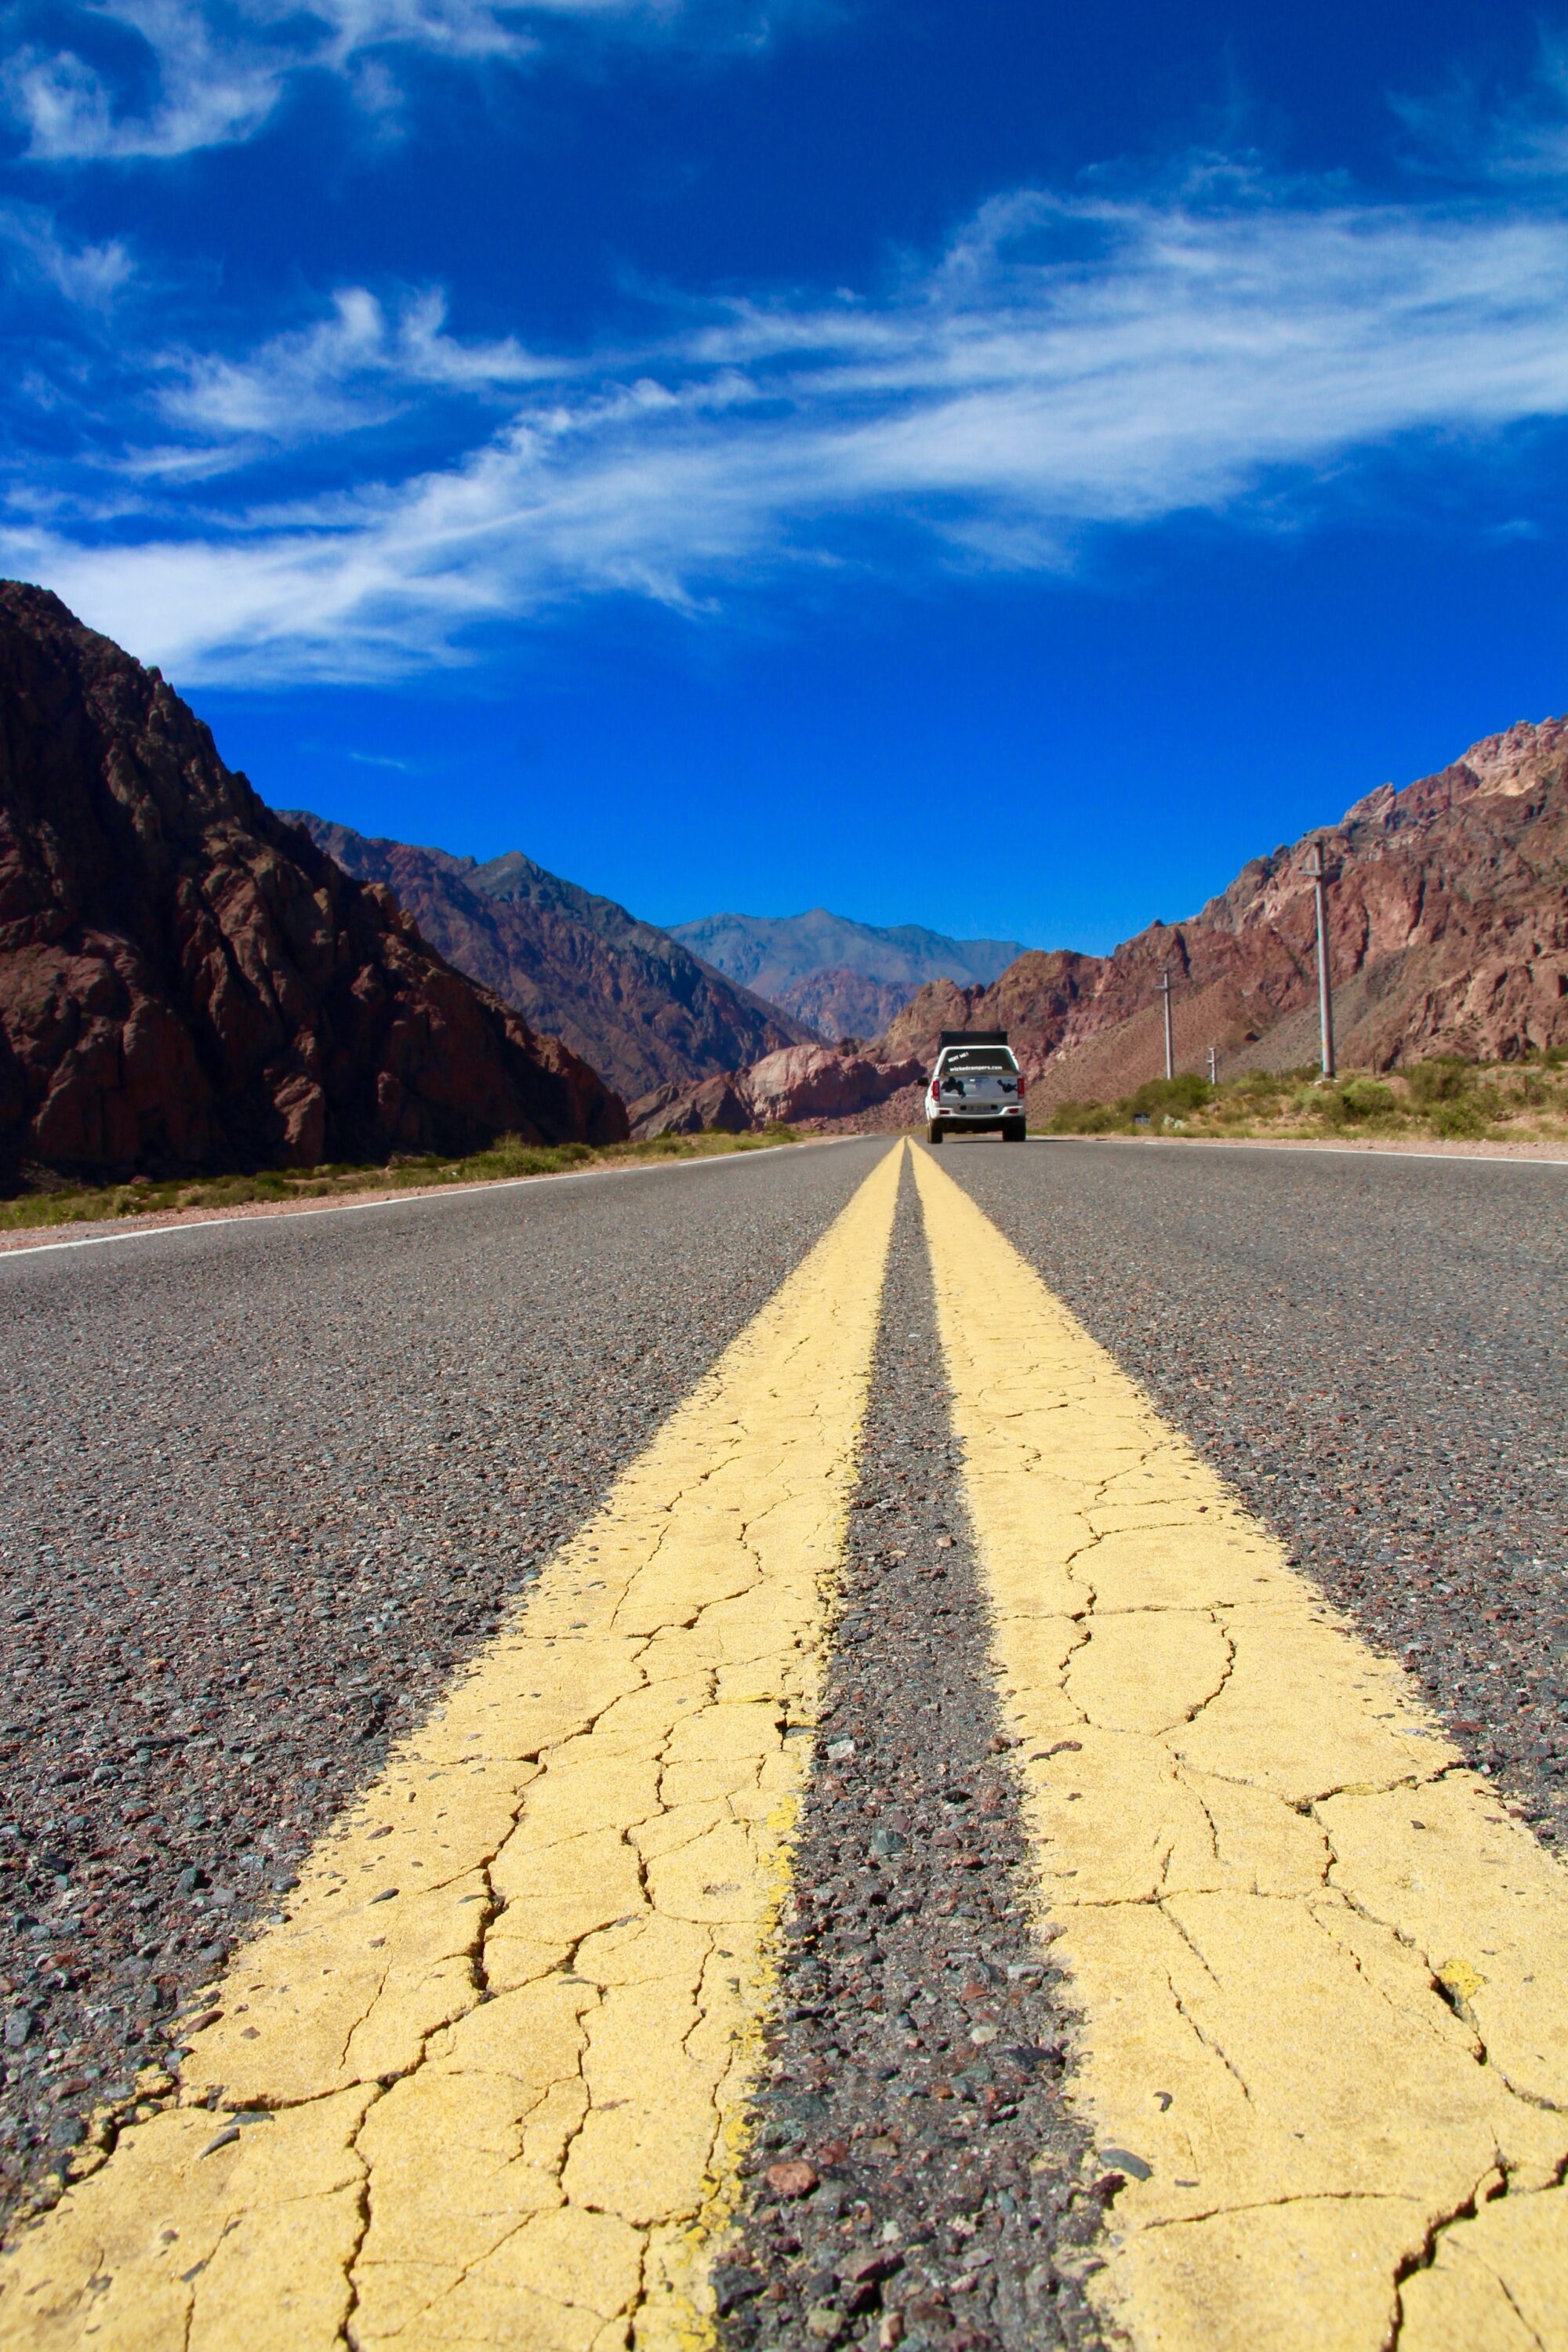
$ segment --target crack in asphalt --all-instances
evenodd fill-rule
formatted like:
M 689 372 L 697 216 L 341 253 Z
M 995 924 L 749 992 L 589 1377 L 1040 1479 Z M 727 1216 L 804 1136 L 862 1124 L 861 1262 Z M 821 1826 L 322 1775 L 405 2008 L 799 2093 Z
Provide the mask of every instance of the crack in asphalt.
M 136 2067 L 168 2057 L 172 2026 L 243 1936 L 276 1907 L 275 1889 L 495 1628 L 495 1615 L 575 1528 L 824 1231 L 880 1147 L 865 1145 L 701 1171 L 468 1195 L 419 1212 L 229 1224 L 189 1238 L 179 1255 L 108 1248 L 5 1261 L 8 1381 L 0 1406 L 0 1752 L 5 1767 L 0 1850 L 11 1901 L 0 1907 L 0 1979 L 33 2022 L 0 2095 L 0 2210 L 38 2210 L 92 2168 L 93 2137 L 144 2103 Z M 55 1951 L 30 1942 L 17 1916 L 53 1915 L 53 1874 L 70 1872 L 83 1930 Z M 69 2118 L 87 2137 L 73 2155 L 50 2131 Z M 190 1864 L 217 1883 L 191 1893 L 176 1882 Z
M 1564 1618 L 1565 1464 L 1561 1441 L 1564 1225 L 1559 1183 L 1524 1193 L 1496 1171 L 1399 1160 L 1163 1151 L 1060 1141 L 1016 1166 L 977 1146 L 953 1163 L 970 1192 L 1166 1415 L 1193 1438 L 1365 1637 L 1418 1677 L 1471 1763 L 1499 1778 L 1546 1841 L 1568 1837 L 1568 1622 Z
M 723 2352 L 815 2344 L 1088 2348 L 1101 2340 L 1082 2290 L 1114 2181 L 1061 2095 L 1065 2046 L 1072 2032 L 1034 1899 L 1016 1780 L 999 1717 L 988 1612 L 977 1577 L 936 1333 L 929 1270 L 907 1172 L 894 1241 L 816 1757 L 795 1857 L 794 1896 L 744 2165 L 748 2196 L 716 2273 Z
M 1177 2303 L 1195 2343 L 1234 2328 L 1243 2291 L 1254 2329 L 1265 2323 L 1267 2273 L 1247 2277 L 1241 2243 L 1228 2234 L 1184 2257 L 1139 2256 L 1151 2237 L 1258 2209 L 1247 2190 L 1300 2179 L 1281 2206 L 1312 2207 L 1348 2164 L 1440 2235 L 1475 2208 L 1463 2180 L 1480 2142 L 1503 2164 L 1497 2188 L 1533 2184 L 1565 2151 L 1518 2103 L 1470 2004 L 1472 1962 L 1446 1960 L 1434 1943 L 1507 1947 L 1485 2014 L 1512 2059 L 1561 2074 L 1561 2042 L 1550 2021 L 1563 1927 L 1551 1864 L 1500 1813 L 1496 1860 L 1481 1853 L 1496 1798 L 1460 1773 L 1451 1752 L 1390 1769 L 1405 1734 L 1439 1738 L 1400 1676 L 1361 1650 L 1342 1612 L 1315 1597 L 1212 1473 L 1167 1431 L 1120 1362 L 1079 1329 L 956 1184 L 917 1155 L 977 1516 L 984 1531 L 1005 1674 L 1024 1688 L 1012 1723 L 1047 1739 L 1076 1719 L 1087 1748 L 1079 1785 L 1098 1801 L 1072 1811 L 1080 1769 L 1034 1780 L 1031 1812 L 1045 1898 L 1057 1906 L 1087 2011 L 1081 2093 L 1128 2131 L 1147 2101 L 1145 2065 L 1178 2024 L 1232 2080 L 1243 2103 L 1226 2122 L 1216 2073 L 1197 2107 L 1149 2130 L 1136 2185 L 1119 2211 L 1096 2307 L 1161 2332 Z M 1312 2100 L 1305 2026 L 1337 1970 L 1354 2062 L 1337 2066 L 1341 2116 L 1331 2123 Z M 1406 1858 L 1400 1801 L 1452 1778 L 1440 1821 L 1454 1883 Z M 1152 1633 L 1170 1606 L 1141 1612 L 1120 1605 L 1147 1578 L 1191 1599 L 1185 1633 Z M 1097 1675 L 1093 1654 L 1117 1618 L 1146 1614 L 1153 1652 L 1109 1643 Z M 1170 2207 L 1175 2174 L 1209 2174 L 1202 2216 Z M 1005 1181 L 994 1169 L 978 1191 L 1004 1230 L 1026 1221 L 1000 1208 Z M 1203 1622 L 1224 1643 L 1224 1672 L 1205 1675 Z M 1280 1956 L 1253 1897 L 1280 1906 Z M 1275 2025 L 1266 1987 L 1306 2005 Z M 1534 2026 L 1518 1991 L 1544 1965 Z M 1371 2084 L 1381 2083 L 1391 2120 L 1385 2150 Z M 1221 1781 L 1247 1793 L 1244 1806 L 1209 1802 Z M 1035 1630 L 1044 1617 L 1076 1630 L 1070 1644 Z M 1157 1912 L 1174 1946 L 1130 1921 Z M 1387 2271 L 1391 2309 L 1401 2249 L 1395 2229 Z M 1310 1845 L 1284 1825 L 1294 1816 L 1312 1822 Z M 1123 1939 L 1100 1924 L 1121 1912 L 1131 1923 Z M 1116 1458 L 1111 1475 L 1095 1476 L 1096 1452 Z M 1320 2231 L 1321 2259 L 1340 2242 Z

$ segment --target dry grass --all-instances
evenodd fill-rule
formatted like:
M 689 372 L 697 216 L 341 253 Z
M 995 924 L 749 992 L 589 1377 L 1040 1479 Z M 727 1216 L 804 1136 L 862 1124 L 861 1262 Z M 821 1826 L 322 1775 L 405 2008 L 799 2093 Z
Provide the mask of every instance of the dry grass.
M 0 1203 L 0 1232 L 26 1227 L 91 1223 L 188 1210 L 220 1210 L 255 1203 L 279 1203 L 557 1173 L 571 1170 L 646 1163 L 755 1150 L 798 1140 L 795 1129 L 779 1125 L 756 1134 L 736 1136 L 713 1132 L 595 1148 L 584 1144 L 532 1145 L 509 1136 L 487 1151 L 457 1160 L 433 1155 L 395 1155 L 386 1165 L 333 1163 L 311 1169 L 271 1170 L 188 1180 L 137 1180 L 96 1189 L 60 1181 L 40 1171 L 30 1189 Z
M 1568 1055 L 1555 1049 L 1529 1062 L 1483 1066 L 1445 1056 L 1389 1072 L 1351 1072 L 1327 1083 L 1310 1068 L 1280 1074 L 1256 1071 L 1213 1087 L 1194 1073 L 1150 1082 L 1114 1101 L 1063 1101 L 1033 1124 L 1037 1131 L 1063 1135 L 1158 1133 L 1164 1136 L 1310 1139 L 1331 1135 L 1458 1140 L 1568 1141 Z

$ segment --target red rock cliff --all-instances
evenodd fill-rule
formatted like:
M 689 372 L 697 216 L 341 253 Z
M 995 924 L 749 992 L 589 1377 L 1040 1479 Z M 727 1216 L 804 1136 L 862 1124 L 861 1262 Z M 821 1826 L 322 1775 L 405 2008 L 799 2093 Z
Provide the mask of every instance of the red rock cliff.
M 1026 952 L 986 991 L 933 982 L 904 1007 L 874 1049 L 883 1058 L 931 1054 L 942 1027 L 1006 1025 L 1040 1099 L 1121 1094 L 1162 1067 L 1159 970 L 1171 968 L 1178 1065 L 1200 1069 L 1212 1043 L 1225 1068 L 1306 1065 L 1316 1055 L 1315 923 L 1308 851 L 1319 840 L 1340 870 L 1331 891 L 1331 954 L 1341 1060 L 1381 1068 L 1447 1051 L 1495 1059 L 1568 1042 L 1568 720 L 1551 719 L 1482 740 L 1450 767 L 1397 792 L 1385 784 L 1351 809 L 1342 822 L 1249 864 L 1225 892 L 1186 922 L 1153 925 L 1105 957 Z
M 623 1105 L 584 1062 L 441 961 L 386 889 L 357 885 L 220 761 L 209 732 L 162 678 L 84 626 L 47 591 L 0 583 L 0 1177 L 33 1161 L 83 1175 L 364 1160 L 401 1150 L 468 1150 L 510 1130 L 534 1140 L 614 1140 L 627 1132 Z

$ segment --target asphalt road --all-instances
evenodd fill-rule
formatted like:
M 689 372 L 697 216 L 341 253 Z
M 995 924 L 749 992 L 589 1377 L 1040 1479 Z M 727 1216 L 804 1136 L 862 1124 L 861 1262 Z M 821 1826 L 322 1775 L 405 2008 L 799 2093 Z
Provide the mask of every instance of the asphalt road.
M 1173 1421 L 1192 1439 L 1373 1643 L 1405 1664 L 1468 1758 L 1496 1777 L 1546 1842 L 1568 1843 L 1568 1166 L 1052 1139 L 1014 1156 L 979 1140 L 944 1151 L 942 1163 Z
M 166 2049 L 168 2020 L 288 1892 L 300 1856 L 631 1459 L 824 1232 L 887 1147 L 880 1139 L 329 1214 L 192 1229 L 1 1260 L 0 1553 L 5 1783 L 0 2179 L 12 2203 L 78 2143 L 84 2116 Z M 731 2340 L 1017 2345 L 1094 2338 L 1079 2290 L 1083 2253 L 1117 2188 L 1061 2095 L 1072 2021 L 1027 1924 L 1026 1855 L 998 1721 L 920 1227 L 907 1176 L 896 1223 L 826 1723 L 807 1804 L 739 2244 L 720 2287 Z M 1462 1743 L 1549 1840 L 1568 1833 L 1563 1287 L 1567 1170 L 1093 1143 L 1005 1150 L 989 1140 L 944 1149 L 940 1162 L 1373 1642 L 1406 1662 Z M 811 2175 L 781 2193 L 770 2168 L 794 2160 Z
M 977 1576 L 912 1176 L 903 1173 L 846 1570 L 843 1609 L 824 1712 L 823 1763 L 811 1788 L 795 1872 L 797 1887 L 750 2168 L 751 2198 L 741 2239 L 721 2279 L 727 2347 L 795 2347 L 889 2304 L 910 2333 L 1008 2347 L 1083 2347 L 1099 2339 L 1079 2284 L 1079 2263 L 1100 2231 L 1106 2170 L 1062 2095 L 1065 2021 L 1059 1988 L 1033 1927 L 1028 1870 L 989 1661 L 985 1607 Z M 822 2177 L 804 2198 L 770 2196 L 770 2168 L 794 2159 Z
M 0 2109 L 0 2210 L 81 2138 L 84 2116 L 164 2047 L 161 2027 L 215 1969 L 244 1927 L 284 1893 L 312 1835 L 380 1766 L 389 1738 L 418 1717 L 542 1559 L 593 1511 L 616 1475 L 818 1237 L 885 1146 L 869 1142 L 549 1181 L 353 1211 L 202 1225 L 0 1258 L 0 1995 L 8 2017 Z

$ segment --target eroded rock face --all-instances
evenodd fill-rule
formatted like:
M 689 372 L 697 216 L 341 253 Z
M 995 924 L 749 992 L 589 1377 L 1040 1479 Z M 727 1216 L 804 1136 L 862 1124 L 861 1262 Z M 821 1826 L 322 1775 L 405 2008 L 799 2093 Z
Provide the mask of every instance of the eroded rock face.
M 922 1072 L 920 1064 L 907 1060 L 889 1065 L 854 1054 L 839 1054 L 822 1046 L 796 1046 L 772 1055 L 755 1063 L 744 1076 L 744 1089 L 758 1125 L 811 1118 L 838 1118 L 857 1111 L 880 1101 Z
M 633 1136 L 641 1140 L 666 1135 L 689 1135 L 710 1130 L 726 1133 L 743 1133 L 752 1129 L 752 1108 L 738 1088 L 740 1074 L 728 1074 L 684 1085 L 671 1084 L 651 1091 L 630 1105 L 629 1115 Z
M 1352 807 L 1340 824 L 1257 860 L 1189 922 L 1152 925 L 1106 958 L 1027 951 L 985 990 L 933 982 L 904 1007 L 872 1049 L 879 1058 L 932 1055 L 942 1028 L 1005 1026 L 1040 1098 L 1118 1094 L 1161 1068 L 1160 968 L 1172 971 L 1178 1061 L 1195 1068 L 1211 1043 L 1231 1067 L 1310 1063 L 1316 1051 L 1315 916 L 1308 852 L 1318 840 L 1340 872 L 1331 889 L 1331 950 L 1342 1061 L 1383 1068 L 1447 1051 L 1492 1059 L 1568 1042 L 1568 719 L 1516 726 L 1475 746 L 1451 767 L 1398 792 L 1385 785 Z
M 916 1059 L 888 1066 L 858 1054 L 819 1045 L 795 1045 L 763 1057 L 748 1068 L 689 1087 L 667 1087 L 633 1103 L 630 1113 L 634 1135 L 642 1138 L 713 1129 L 734 1133 L 760 1129 L 773 1123 L 841 1118 L 879 1104 L 925 1073 Z
M 87 1176 L 372 1159 L 394 1150 L 468 1150 L 510 1130 L 532 1140 L 614 1140 L 626 1133 L 624 1106 L 584 1062 L 441 961 L 386 888 L 357 885 L 221 762 L 209 732 L 163 680 L 82 625 L 47 591 L 0 583 L 0 1177 L 33 1162 Z
M 786 984 L 788 1010 L 829 1041 L 865 1039 L 880 1032 L 909 999 L 912 983 L 907 981 L 882 981 L 841 965 L 824 968 Z

